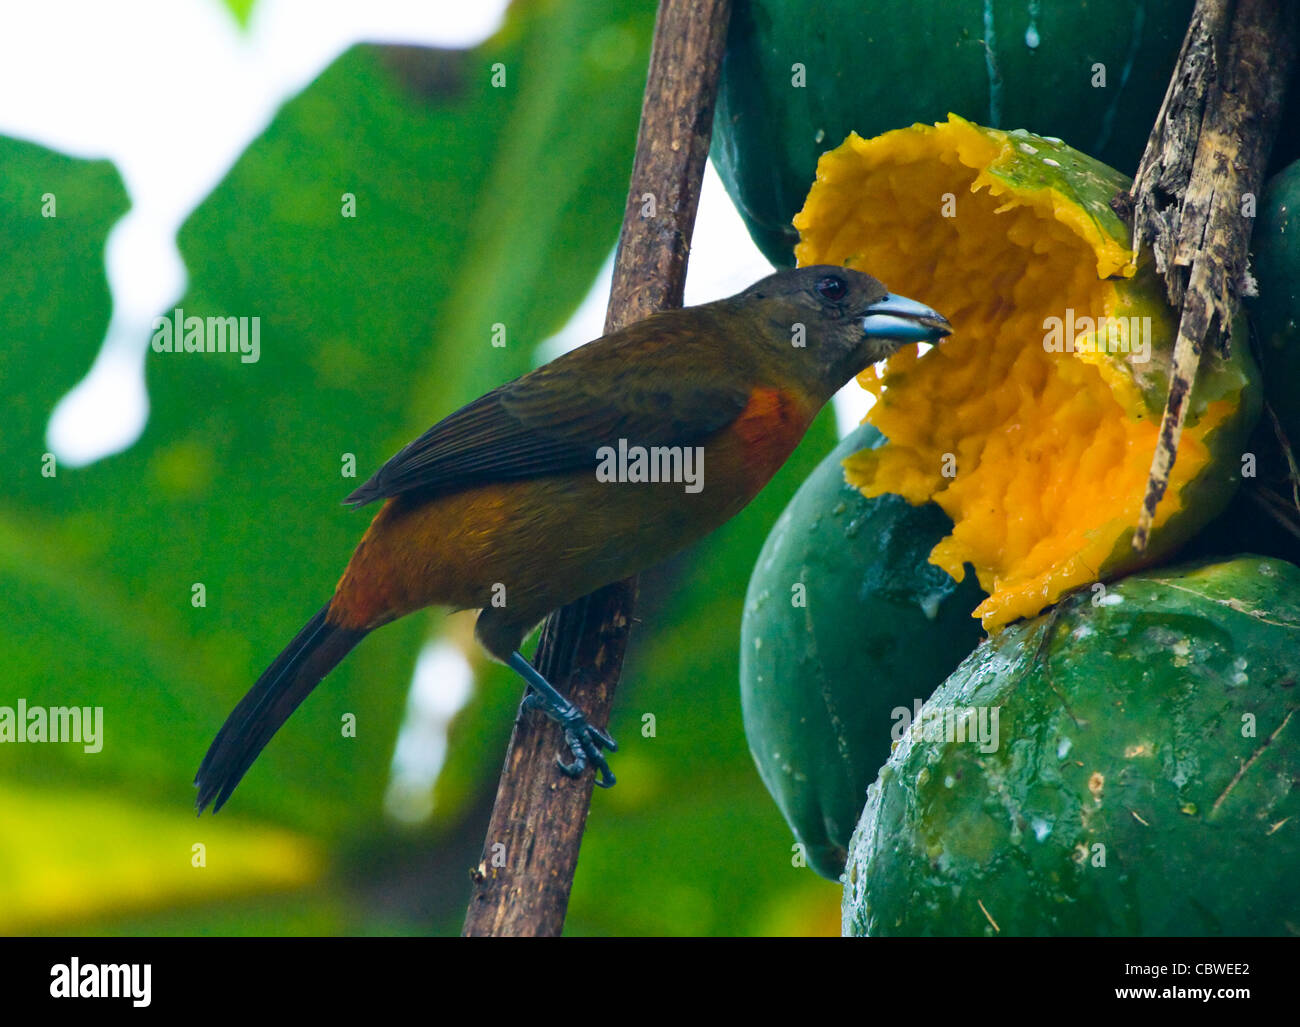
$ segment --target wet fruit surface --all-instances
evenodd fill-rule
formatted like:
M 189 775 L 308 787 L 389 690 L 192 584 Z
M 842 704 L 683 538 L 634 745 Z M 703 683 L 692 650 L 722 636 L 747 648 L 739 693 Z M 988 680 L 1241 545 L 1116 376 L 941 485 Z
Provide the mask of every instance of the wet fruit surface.
M 806 480 L 774 527 L 761 552 L 746 597 L 741 640 L 741 689 L 746 732 L 760 774 L 805 850 L 808 863 L 824 876 L 837 879 L 869 785 L 888 756 L 898 708 L 911 712 L 956 667 L 984 634 L 969 614 L 982 595 L 972 580 L 960 586 L 925 557 L 951 524 L 935 505 L 913 506 L 895 495 L 870 500 L 844 482 L 843 457 L 882 440 L 873 427 L 862 426 L 844 440 Z
M 905 738 L 874 784 L 850 851 L 844 902 L 844 933 L 883 935 L 1283 935 L 1300 933 L 1300 890 L 1294 884 L 1300 844 L 1300 570 L 1279 560 L 1242 556 L 1230 562 L 1154 571 L 1073 595 L 1050 614 L 1009 627 L 980 646 L 928 701 L 917 734 Z M 954 730 L 968 710 L 976 739 Z

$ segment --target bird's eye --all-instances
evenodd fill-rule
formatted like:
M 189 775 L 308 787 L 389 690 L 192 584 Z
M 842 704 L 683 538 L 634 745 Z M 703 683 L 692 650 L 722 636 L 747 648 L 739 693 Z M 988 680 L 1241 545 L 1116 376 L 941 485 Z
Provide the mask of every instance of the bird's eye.
M 829 275 L 821 278 L 815 283 L 815 291 L 824 299 L 831 301 L 838 301 L 843 299 L 847 292 L 847 285 L 844 279 L 837 276 Z

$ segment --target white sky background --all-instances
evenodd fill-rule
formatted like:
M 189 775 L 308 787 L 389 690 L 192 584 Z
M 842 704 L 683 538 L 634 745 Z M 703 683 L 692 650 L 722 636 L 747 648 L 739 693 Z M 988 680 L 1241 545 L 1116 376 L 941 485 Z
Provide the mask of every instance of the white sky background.
M 143 372 L 153 318 L 179 302 L 188 281 L 174 240 L 181 225 L 288 100 L 355 42 L 396 42 L 453 47 L 473 47 L 500 27 L 506 0 L 257 0 L 246 32 L 217 0 L 0 0 L 0 134 L 24 138 L 76 156 L 113 160 L 123 178 L 133 207 L 109 235 L 106 262 L 114 309 L 104 346 L 87 378 L 55 408 L 49 431 L 49 447 L 67 465 L 86 464 L 133 444 L 149 415 Z M 446 724 L 469 695 L 470 670 L 453 646 L 435 643 L 422 654 L 395 760 L 389 810 L 406 820 L 427 817 L 429 787 L 444 759 Z M 753 245 L 711 165 L 704 184 L 686 286 L 686 303 L 695 304 L 733 294 L 773 270 Z M 569 325 L 540 348 L 539 363 L 599 335 L 602 329 L 613 255 Z M 856 425 L 866 408 L 867 394 L 851 383 L 836 403 L 841 433 Z

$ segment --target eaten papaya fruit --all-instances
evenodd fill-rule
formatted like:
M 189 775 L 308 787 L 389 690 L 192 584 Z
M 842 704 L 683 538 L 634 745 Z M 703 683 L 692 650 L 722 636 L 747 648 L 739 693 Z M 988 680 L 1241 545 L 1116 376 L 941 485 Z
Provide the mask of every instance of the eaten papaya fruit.
M 921 297 L 953 322 L 953 334 L 923 355 L 910 345 L 858 379 L 879 398 L 867 417 L 889 443 L 848 458 L 848 478 L 869 497 L 897 493 L 913 504 L 938 503 L 955 525 L 928 558 L 960 582 L 971 564 L 987 597 L 974 612 L 989 630 L 1038 613 L 1081 584 L 1110 580 L 1167 556 L 1226 507 L 1240 479 L 1242 448 L 1260 412 L 1258 378 L 1241 320 L 1228 355 L 1206 352 L 1192 392 L 1176 464 L 1144 554 L 1131 548 L 1168 390 L 1176 322 L 1150 261 L 1128 249 L 1129 230 L 1110 202 L 1130 185 L 1127 177 L 1058 141 L 1029 134 L 982 128 L 954 115 L 946 123 L 896 130 L 869 140 L 854 135 L 821 158 L 816 182 L 795 222 L 800 232 L 799 264 L 842 264 L 873 273 L 903 294 Z

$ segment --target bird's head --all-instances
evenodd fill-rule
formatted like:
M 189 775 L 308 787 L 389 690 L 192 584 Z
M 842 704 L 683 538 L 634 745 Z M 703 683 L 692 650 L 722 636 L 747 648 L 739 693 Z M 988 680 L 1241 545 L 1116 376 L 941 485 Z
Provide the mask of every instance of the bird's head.
M 779 272 L 757 282 L 734 299 L 752 305 L 764 323 L 763 335 L 777 347 L 783 366 L 800 369 L 800 378 L 820 385 L 828 397 L 860 372 L 911 342 L 935 342 L 952 332 L 952 327 L 942 315 L 919 302 L 889 292 L 882 283 L 867 274 L 844 267 L 821 265 Z

